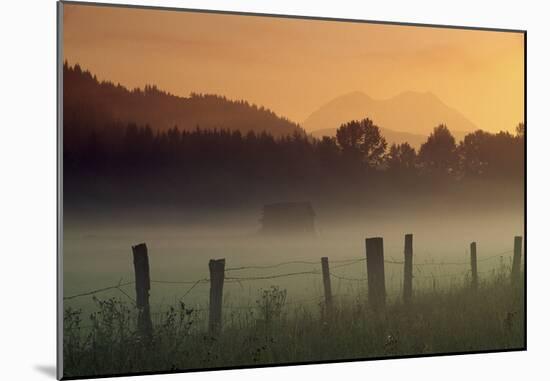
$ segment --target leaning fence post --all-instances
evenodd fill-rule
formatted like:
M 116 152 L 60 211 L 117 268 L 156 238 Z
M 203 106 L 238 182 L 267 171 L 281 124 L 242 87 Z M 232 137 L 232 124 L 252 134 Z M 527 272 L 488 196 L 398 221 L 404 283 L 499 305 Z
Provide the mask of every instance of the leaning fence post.
M 385 298 L 386 294 L 385 289 L 384 259 L 383 248 L 383 238 L 379 237 L 374 238 L 369 238 L 365 240 L 366 246 L 367 271 L 368 283 L 368 297 L 370 306 L 375 310 L 380 310 L 385 308 Z
M 146 338 L 151 338 L 152 332 L 152 323 L 150 313 L 149 299 L 150 281 L 150 273 L 147 247 L 145 243 L 142 243 L 132 247 L 135 276 L 136 302 L 136 306 L 138 310 L 138 329 L 141 335 Z
M 472 283 L 472 287 L 475 291 L 478 287 L 478 281 L 477 260 L 477 251 L 476 242 L 472 242 L 470 245 L 470 259 L 471 265 Z
M 514 239 L 514 250 L 512 268 L 511 272 L 511 276 L 512 284 L 516 284 L 519 282 L 520 276 L 521 253 L 522 251 L 522 237 L 517 235 Z
M 221 328 L 222 314 L 222 307 L 223 289 L 225 270 L 225 259 L 221 259 L 217 260 L 209 260 L 210 282 L 209 316 L 209 332 L 212 336 L 218 334 Z
M 413 267 L 413 234 L 405 234 L 404 261 L 404 277 L 403 292 L 403 296 L 405 303 L 410 303 L 412 296 L 412 285 L 413 273 L 412 275 Z
M 325 299 L 325 305 L 328 312 L 332 309 L 332 298 L 331 283 L 329 267 L 328 258 L 326 257 L 321 257 L 322 270 L 323 280 Z

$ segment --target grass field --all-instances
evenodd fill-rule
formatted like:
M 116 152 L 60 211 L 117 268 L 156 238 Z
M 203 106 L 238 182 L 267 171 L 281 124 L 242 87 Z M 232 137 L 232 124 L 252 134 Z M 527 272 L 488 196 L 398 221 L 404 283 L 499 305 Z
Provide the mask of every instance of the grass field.
M 66 308 L 64 319 L 64 377 L 70 377 L 142 372 L 181 370 L 350 359 L 362 359 L 396 356 L 511 349 L 521 349 L 525 346 L 524 307 L 524 286 L 512 287 L 508 271 L 500 271 L 483 280 L 477 291 L 471 290 L 467 278 L 462 285 L 439 290 L 430 289 L 416 290 L 412 305 L 405 305 L 397 299 L 389 301 L 384 312 L 376 314 L 369 309 L 366 293 L 359 290 L 355 293 L 337 298 L 334 311 L 328 315 L 323 302 L 303 303 L 288 303 L 285 289 L 274 286 L 258 291 L 258 299 L 247 308 L 224 309 L 223 328 L 218 336 L 209 335 L 206 328 L 207 318 L 206 311 L 188 307 L 182 301 L 153 314 L 153 335 L 150 341 L 140 337 L 137 328 L 135 307 L 124 299 L 94 299 L 95 309 L 89 317 L 79 310 Z

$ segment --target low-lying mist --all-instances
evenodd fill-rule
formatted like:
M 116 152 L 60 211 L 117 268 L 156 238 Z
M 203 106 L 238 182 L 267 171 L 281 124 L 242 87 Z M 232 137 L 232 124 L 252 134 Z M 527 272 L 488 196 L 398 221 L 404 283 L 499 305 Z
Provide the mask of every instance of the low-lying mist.
M 151 273 L 151 303 L 155 309 L 173 303 L 185 295 L 185 304 L 205 307 L 208 303 L 209 282 L 200 283 L 191 292 L 186 293 L 195 281 L 208 278 L 208 260 L 226 258 L 226 269 L 283 264 L 278 267 L 228 270 L 225 277 L 244 279 L 226 282 L 224 289 L 224 303 L 237 305 L 254 303 L 261 290 L 276 284 L 287 290 L 289 301 L 323 296 L 323 290 L 319 258 L 327 256 L 333 275 L 333 293 L 342 295 L 364 291 L 366 284 L 365 237 L 384 237 L 384 259 L 396 262 L 403 261 L 404 234 L 413 233 L 414 263 L 435 262 L 429 266 L 415 267 L 415 289 L 442 287 L 463 284 L 468 275 L 470 242 L 477 241 L 478 270 L 481 277 L 503 266 L 509 266 L 514 235 L 523 235 L 523 200 L 490 207 L 450 204 L 425 199 L 401 208 L 389 208 L 386 204 L 345 208 L 330 204 L 312 203 L 315 228 L 313 234 L 300 235 L 290 232 L 271 235 L 261 234 L 262 203 L 231 209 L 180 208 L 116 209 L 109 211 L 85 213 L 67 209 L 64 222 L 64 296 L 134 280 L 132 256 L 132 246 L 144 242 L 148 245 Z M 388 298 L 398 298 L 401 294 L 404 265 L 387 263 L 385 269 Z M 88 309 L 92 297 L 67 301 L 70 305 Z M 125 298 L 117 289 L 101 295 Z M 295 273 L 305 273 L 270 279 L 256 279 Z M 126 291 L 133 297 L 133 286 L 127 286 Z M 354 259 L 358 261 L 351 263 L 341 261 Z M 439 266 L 438 262 L 453 263 Z

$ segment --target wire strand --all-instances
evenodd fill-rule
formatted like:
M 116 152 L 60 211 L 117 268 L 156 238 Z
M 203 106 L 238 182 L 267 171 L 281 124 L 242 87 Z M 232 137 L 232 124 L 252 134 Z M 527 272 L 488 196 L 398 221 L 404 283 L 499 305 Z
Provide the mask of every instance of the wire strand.
M 63 300 L 69 300 L 74 299 L 80 297 L 92 295 L 110 290 L 114 289 L 118 289 L 121 287 L 128 285 L 134 284 L 136 282 L 129 282 L 121 284 L 122 283 L 120 283 L 116 285 L 98 289 L 66 297 L 63 298 Z
M 278 278 L 287 277 L 300 275 L 315 274 L 319 274 L 319 272 L 317 271 L 308 271 L 306 272 L 300 272 L 290 273 L 271 275 L 267 276 L 245 277 L 228 277 L 224 278 L 227 280 L 236 281 L 259 280 L 275 279 Z

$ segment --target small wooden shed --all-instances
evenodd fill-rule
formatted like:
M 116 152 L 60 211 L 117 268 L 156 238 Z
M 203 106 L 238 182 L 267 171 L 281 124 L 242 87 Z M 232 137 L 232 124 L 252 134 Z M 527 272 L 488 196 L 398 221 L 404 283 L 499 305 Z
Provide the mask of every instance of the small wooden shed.
M 310 202 L 283 202 L 264 205 L 261 221 L 262 226 L 261 233 L 266 234 L 287 234 L 310 235 L 315 234 L 315 227 L 314 222 L 315 214 L 312 206 Z

